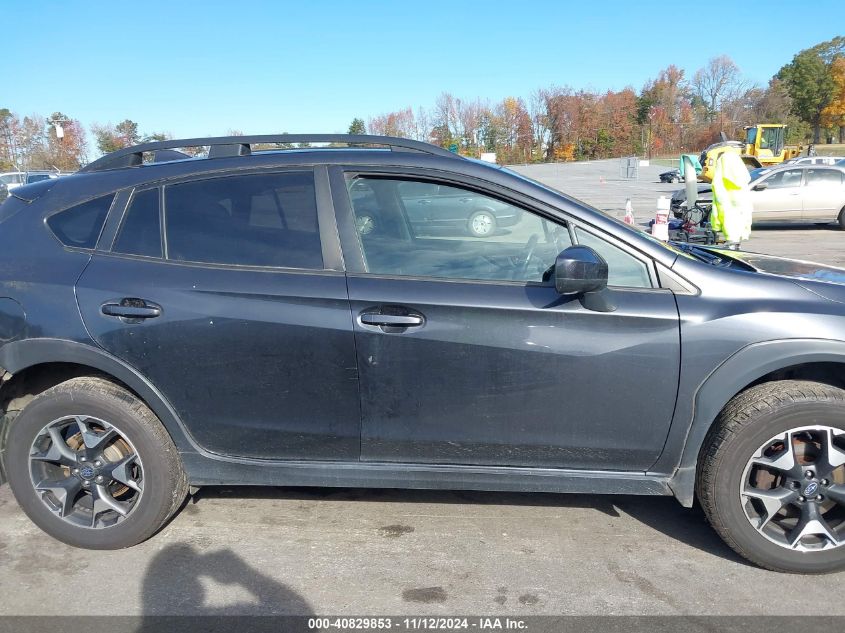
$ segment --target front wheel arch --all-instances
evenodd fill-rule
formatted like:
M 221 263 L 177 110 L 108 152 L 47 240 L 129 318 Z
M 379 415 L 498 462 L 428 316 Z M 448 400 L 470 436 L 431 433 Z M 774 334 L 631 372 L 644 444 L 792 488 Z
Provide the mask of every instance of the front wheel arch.
M 706 437 L 721 412 L 734 397 L 753 386 L 783 377 L 808 379 L 836 386 L 845 386 L 845 342 L 819 339 L 788 339 L 755 343 L 740 350 L 717 367 L 696 390 L 691 421 L 684 423 L 682 428 L 674 428 L 682 420 L 675 420 L 672 430 L 677 434 L 673 439 L 671 430 L 667 447 L 657 463 L 669 464 L 671 455 L 676 455 L 664 472 L 672 472 L 668 485 L 679 502 L 686 507 L 691 507 L 695 499 L 695 486 L 699 456 Z M 802 372 L 815 371 L 821 366 L 836 367 L 842 383 L 834 382 L 817 374 L 808 375 Z

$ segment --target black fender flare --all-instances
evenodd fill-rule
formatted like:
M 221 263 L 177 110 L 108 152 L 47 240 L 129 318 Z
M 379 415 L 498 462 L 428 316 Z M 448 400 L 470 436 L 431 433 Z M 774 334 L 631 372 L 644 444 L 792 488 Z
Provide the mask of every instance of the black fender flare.
M 162 422 L 180 453 L 205 452 L 193 439 L 174 409 L 160 391 L 131 366 L 100 348 L 88 344 L 62 339 L 41 338 L 13 341 L 0 348 L 0 367 L 13 374 L 37 365 L 52 363 L 70 363 L 86 366 L 119 380 L 139 395 Z
M 788 339 L 767 341 L 749 345 L 736 352 L 715 369 L 698 388 L 694 400 L 693 419 L 685 438 L 679 463 L 669 482 L 669 487 L 680 502 L 690 508 L 693 503 L 698 457 L 707 434 L 721 411 L 732 398 L 756 381 L 770 373 L 793 366 L 808 363 L 828 362 L 845 365 L 845 342 L 825 339 Z

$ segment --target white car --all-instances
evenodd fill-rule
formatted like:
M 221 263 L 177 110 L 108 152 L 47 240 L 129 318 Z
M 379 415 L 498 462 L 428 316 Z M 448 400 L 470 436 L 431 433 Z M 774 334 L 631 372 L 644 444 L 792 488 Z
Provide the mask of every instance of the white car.
M 25 184 L 29 184 L 43 180 L 57 178 L 68 174 L 64 172 L 41 170 L 31 170 L 33 171 L 20 172 L 22 171 L 0 173 L 0 183 L 4 184 L 9 192 L 17 187 Z
M 26 172 L 6 172 L 4 173 L 0 173 L 0 181 L 9 191 L 25 183 L 26 176 Z
M 750 183 L 754 222 L 803 222 L 823 223 L 836 222 L 845 231 L 845 165 L 818 165 L 810 163 L 783 165 L 758 176 Z M 676 217 L 682 217 L 686 199 L 685 190 L 680 190 L 672 196 L 672 210 Z M 699 185 L 698 205 L 708 209 L 712 203 L 712 185 Z

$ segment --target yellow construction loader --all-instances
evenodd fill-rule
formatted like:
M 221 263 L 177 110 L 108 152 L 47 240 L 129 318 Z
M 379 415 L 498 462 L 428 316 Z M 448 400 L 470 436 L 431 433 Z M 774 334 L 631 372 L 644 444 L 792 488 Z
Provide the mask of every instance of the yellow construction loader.
M 721 153 L 732 152 L 739 154 L 745 164 L 752 168 L 776 165 L 799 155 L 804 148 L 793 146 L 786 146 L 784 141 L 786 132 L 786 126 L 779 124 L 759 124 L 754 126 L 748 126 L 744 128 L 746 134 L 744 142 L 728 140 L 724 135 L 721 141 L 710 146 L 703 151 L 700 158 L 702 169 L 699 178 L 705 182 L 711 182 L 716 160 Z

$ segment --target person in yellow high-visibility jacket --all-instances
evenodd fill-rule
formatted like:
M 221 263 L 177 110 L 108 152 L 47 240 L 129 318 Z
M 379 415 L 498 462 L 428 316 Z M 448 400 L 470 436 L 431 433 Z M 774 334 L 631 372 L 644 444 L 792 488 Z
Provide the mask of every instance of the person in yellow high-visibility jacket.
M 740 242 L 751 238 L 752 211 L 753 211 L 749 188 L 750 176 L 746 166 L 737 154 L 730 152 L 723 152 L 716 160 L 712 182 L 713 202 L 710 220 L 712 229 L 722 234 L 729 246 L 739 248 Z

